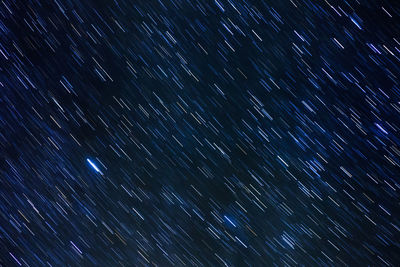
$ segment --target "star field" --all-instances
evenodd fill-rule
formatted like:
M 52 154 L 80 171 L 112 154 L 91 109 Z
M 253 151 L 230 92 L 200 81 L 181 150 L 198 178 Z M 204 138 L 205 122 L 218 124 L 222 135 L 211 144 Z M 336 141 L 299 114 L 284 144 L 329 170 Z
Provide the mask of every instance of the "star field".
M 281 0 L 2 0 L 0 7 L 0 266 L 400 266 L 400 205 L 399 201 L 400 151 L 400 8 L 395 1 L 357 0 L 339 1 Z

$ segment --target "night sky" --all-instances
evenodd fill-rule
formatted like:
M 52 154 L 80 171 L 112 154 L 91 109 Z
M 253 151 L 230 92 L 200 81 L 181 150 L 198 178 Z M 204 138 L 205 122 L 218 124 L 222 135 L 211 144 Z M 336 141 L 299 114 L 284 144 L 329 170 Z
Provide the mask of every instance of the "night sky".
M 345 266 L 400 266 L 400 5 L 394 1 L 369 0 L 92 0 L 2 0 L 0 6 L 0 266 Z

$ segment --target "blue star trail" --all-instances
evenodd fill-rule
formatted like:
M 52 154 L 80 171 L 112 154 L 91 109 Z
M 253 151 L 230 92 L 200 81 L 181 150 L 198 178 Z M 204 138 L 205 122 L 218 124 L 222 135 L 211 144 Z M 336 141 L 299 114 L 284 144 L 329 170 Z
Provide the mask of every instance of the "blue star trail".
M 400 84 L 400 7 L 396 1 L 358 0 L 337 1 L 279 0 L 3 0 L 0 7 L 0 266 L 348 266 L 400 266 Z
M 97 166 L 89 159 L 87 159 L 87 161 L 90 165 L 97 173 L 102 174 L 103 174 Z

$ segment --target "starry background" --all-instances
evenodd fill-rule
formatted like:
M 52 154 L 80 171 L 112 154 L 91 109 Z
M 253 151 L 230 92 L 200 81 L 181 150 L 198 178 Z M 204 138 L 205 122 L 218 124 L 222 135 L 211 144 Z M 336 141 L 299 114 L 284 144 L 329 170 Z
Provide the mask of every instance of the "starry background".
M 3 0 L 0 5 L 0 265 L 5 266 L 293 266 L 395 266 L 400 264 L 399 178 L 400 170 L 400 90 L 399 86 L 400 42 L 399 7 L 395 1 L 227 0 L 39 0 L 25 1 Z

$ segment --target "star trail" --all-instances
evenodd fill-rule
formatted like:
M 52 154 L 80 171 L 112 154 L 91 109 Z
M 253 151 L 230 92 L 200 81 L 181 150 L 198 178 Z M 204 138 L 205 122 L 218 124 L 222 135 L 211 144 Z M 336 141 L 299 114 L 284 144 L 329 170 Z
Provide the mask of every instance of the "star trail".
M 396 1 L 356 0 L 85 0 L 2 0 L 0 7 L 0 266 L 400 266 L 400 84 L 400 6 Z
M 103 174 L 97 166 L 89 159 L 87 159 L 87 161 L 90 165 L 96 172 L 101 174 L 102 176 Z

